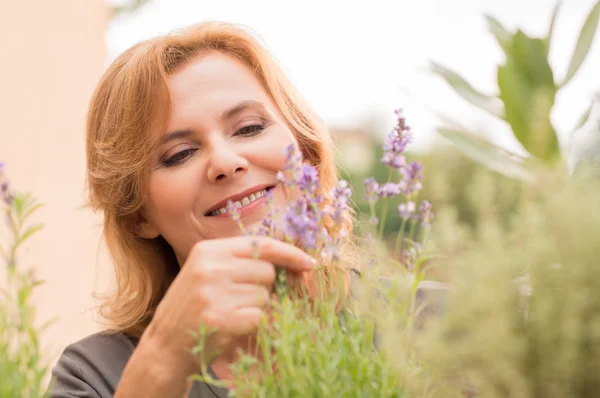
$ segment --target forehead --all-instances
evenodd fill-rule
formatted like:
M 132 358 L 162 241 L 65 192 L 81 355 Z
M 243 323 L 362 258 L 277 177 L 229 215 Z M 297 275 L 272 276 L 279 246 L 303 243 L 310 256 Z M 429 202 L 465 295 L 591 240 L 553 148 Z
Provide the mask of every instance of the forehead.
M 251 70 L 240 61 L 221 53 L 214 52 L 191 59 L 168 77 L 167 82 L 173 110 L 176 114 L 180 108 L 201 108 L 206 111 L 222 109 L 223 106 L 230 106 L 235 102 L 253 100 L 265 102 L 271 105 L 270 98 L 262 84 Z

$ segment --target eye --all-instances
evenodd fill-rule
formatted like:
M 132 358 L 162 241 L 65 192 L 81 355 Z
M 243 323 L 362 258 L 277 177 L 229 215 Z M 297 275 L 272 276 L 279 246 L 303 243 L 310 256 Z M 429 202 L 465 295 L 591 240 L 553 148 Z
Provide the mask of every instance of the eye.
M 163 161 L 163 165 L 166 167 L 170 167 L 175 166 L 182 163 L 188 159 L 191 155 L 197 151 L 197 148 L 190 148 L 183 150 L 176 153 L 167 159 Z
M 264 130 L 265 126 L 264 124 L 256 124 L 252 125 L 249 125 L 241 128 L 234 133 L 234 136 L 239 136 L 250 137 L 255 136 L 259 134 Z

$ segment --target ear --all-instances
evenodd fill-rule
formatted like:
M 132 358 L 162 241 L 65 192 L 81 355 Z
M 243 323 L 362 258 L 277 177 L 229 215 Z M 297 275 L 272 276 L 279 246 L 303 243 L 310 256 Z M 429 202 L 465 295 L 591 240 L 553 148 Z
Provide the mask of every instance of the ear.
M 143 210 L 139 212 L 136 229 L 137 235 L 142 238 L 147 239 L 154 239 L 158 237 L 160 233 L 158 229 L 152 222 L 148 221 L 144 214 Z

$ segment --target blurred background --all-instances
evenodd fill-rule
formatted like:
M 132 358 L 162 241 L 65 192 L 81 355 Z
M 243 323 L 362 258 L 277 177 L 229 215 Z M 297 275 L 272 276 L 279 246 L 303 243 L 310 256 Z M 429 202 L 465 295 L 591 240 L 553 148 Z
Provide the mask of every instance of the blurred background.
M 493 211 L 506 215 L 515 204 L 515 181 L 502 173 L 480 166 L 482 154 L 467 156 L 436 131 L 449 121 L 505 150 L 518 155 L 533 153 L 514 132 L 515 125 L 465 101 L 456 90 L 462 83 L 447 71 L 457 72 L 482 93 L 498 94 L 497 69 L 508 57 L 485 16 L 492 16 L 510 33 L 520 29 L 530 37 L 546 37 L 556 0 L 445 0 L 302 1 L 245 1 L 201 2 L 190 0 L 42 0 L 32 1 L 0 0 L 0 121 L 0 160 L 5 162 L 7 175 L 16 190 L 32 192 L 44 205 L 36 219 L 46 227 L 26 245 L 18 263 L 34 267 L 45 282 L 34 296 L 39 322 L 57 318 L 41 339 L 53 361 L 67 344 L 98 330 L 92 293 L 110 290 L 111 266 L 101 239 L 101 217 L 85 208 L 85 120 L 88 103 L 97 82 L 107 65 L 130 46 L 149 37 L 204 20 L 222 20 L 246 25 L 264 40 L 309 102 L 330 128 L 338 144 L 338 159 L 346 177 L 357 187 L 356 206 L 363 209 L 360 188 L 363 177 L 384 172 L 378 165 L 380 143 L 394 125 L 394 109 L 402 107 L 416 139 L 410 148 L 411 156 L 424 162 L 426 179 L 423 195 L 440 208 L 450 204 L 454 210 L 437 216 L 454 218 L 465 230 L 446 231 L 445 239 L 459 245 L 461 233 L 468 233 L 479 213 Z M 600 44 L 590 41 L 589 51 L 571 81 L 557 92 L 548 113 L 564 159 L 571 153 L 579 122 L 600 89 Z M 555 22 L 548 60 L 557 82 L 569 75 L 573 51 L 595 0 L 564 0 Z M 471 183 L 485 174 L 491 187 L 482 198 L 478 186 Z M 0 240 L 6 234 L 0 227 Z M 447 69 L 434 68 L 432 62 Z M 386 228 L 397 226 L 392 220 Z

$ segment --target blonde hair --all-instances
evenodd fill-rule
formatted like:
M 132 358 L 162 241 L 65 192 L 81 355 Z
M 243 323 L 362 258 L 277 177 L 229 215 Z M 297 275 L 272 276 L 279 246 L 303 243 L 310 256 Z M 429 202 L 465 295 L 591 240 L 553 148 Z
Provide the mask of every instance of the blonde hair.
M 151 39 L 132 47 L 115 60 L 102 77 L 91 101 L 87 123 L 87 156 L 89 203 L 91 207 L 104 213 L 104 237 L 114 264 L 116 279 L 116 293 L 103 298 L 100 313 L 109 330 L 139 337 L 148 325 L 158 304 L 180 269 L 169 243 L 161 237 L 151 240 L 140 238 L 135 231 L 140 220 L 139 215 L 146 195 L 150 158 L 155 149 L 156 142 L 150 139 L 165 130 L 170 108 L 170 99 L 166 82 L 167 76 L 187 61 L 201 54 L 217 51 L 232 57 L 248 66 L 264 86 L 294 134 L 306 160 L 317 167 L 320 176 L 324 205 L 330 202 L 329 193 L 337 182 L 332 140 L 326 128 L 292 85 L 274 59 L 255 37 L 241 27 L 226 23 L 210 22 L 190 27 L 168 35 Z M 352 228 L 349 216 L 345 227 Z

